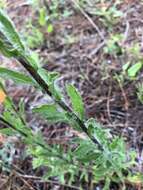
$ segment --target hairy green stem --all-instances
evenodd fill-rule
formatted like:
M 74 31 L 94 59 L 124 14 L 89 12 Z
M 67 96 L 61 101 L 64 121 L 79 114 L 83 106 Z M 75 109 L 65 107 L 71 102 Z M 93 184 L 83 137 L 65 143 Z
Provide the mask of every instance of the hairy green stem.
M 7 127 L 9 127 L 17 132 L 23 137 L 26 139 L 27 139 L 31 138 L 26 134 L 28 133 L 26 133 L 21 130 L 17 128 L 12 124 L 10 123 L 6 120 L 0 115 L 0 124 L 2 124 Z M 65 161 L 67 164 L 70 164 L 75 166 L 79 168 L 79 165 L 75 163 L 71 160 L 70 161 L 63 156 L 64 155 L 60 155 L 57 153 L 53 153 L 55 154 L 51 156 L 54 157 L 55 157 Z M 42 143 L 38 141 L 36 140 L 38 139 L 33 138 L 33 141 L 32 141 L 35 146 L 35 143 L 38 147 L 39 146 L 45 150 L 49 151 L 47 152 L 51 151 L 51 148 Z M 85 168 L 89 173 L 93 173 L 92 172 L 90 169 L 90 168 L 84 166 L 84 170 Z M 82 171 L 82 167 L 80 170 Z
M 34 79 L 38 84 L 48 95 L 54 99 L 54 100 L 62 109 L 71 114 L 71 117 L 74 118 L 75 121 L 79 126 L 84 133 L 88 136 L 91 141 L 97 145 L 98 145 L 99 149 L 103 151 L 104 149 L 103 145 L 99 142 L 99 140 L 91 136 L 90 135 L 87 128 L 85 124 L 71 109 L 64 101 L 55 99 L 49 89 L 49 86 L 47 84 L 37 72 L 26 59 L 22 57 L 17 57 L 19 58 L 16 58 L 28 72 Z
M 22 136 L 27 139 L 29 139 L 30 138 L 28 134 L 21 130 L 15 127 L 14 125 L 10 123 L 1 116 L 0 117 L 0 124 L 1 122 L 4 126 L 9 127 L 14 130 L 16 131 Z M 51 151 L 50 148 L 48 148 L 45 144 L 41 143 L 34 138 L 33 143 L 39 146 L 45 150 L 50 151 Z M 54 156 L 66 161 L 68 161 L 66 159 L 61 156 L 58 155 L 60 154 L 55 154 Z

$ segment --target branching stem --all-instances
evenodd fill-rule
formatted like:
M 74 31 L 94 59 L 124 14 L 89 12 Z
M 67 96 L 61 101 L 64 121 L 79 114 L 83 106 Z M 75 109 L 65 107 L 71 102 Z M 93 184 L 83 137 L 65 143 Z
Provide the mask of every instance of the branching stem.
M 26 59 L 22 57 L 17 57 L 19 58 L 16 58 L 34 79 L 38 84 L 44 91 L 45 92 L 51 97 L 52 97 L 57 104 L 64 110 L 72 115 L 72 118 L 75 118 L 76 123 L 78 124 L 81 129 L 91 140 L 94 144 L 98 145 L 98 148 L 103 151 L 104 149 L 102 145 L 96 138 L 92 137 L 91 137 L 85 124 L 71 109 L 64 101 L 55 99 L 49 89 L 49 86 L 47 84 L 37 72 Z

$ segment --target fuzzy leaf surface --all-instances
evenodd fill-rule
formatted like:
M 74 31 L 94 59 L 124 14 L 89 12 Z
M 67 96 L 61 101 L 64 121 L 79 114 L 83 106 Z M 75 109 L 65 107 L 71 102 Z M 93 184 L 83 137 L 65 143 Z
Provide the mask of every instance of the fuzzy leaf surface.
M 50 104 L 52 105 L 43 105 L 40 107 L 34 109 L 32 110 L 36 113 L 38 113 L 44 117 L 49 121 L 53 123 L 62 122 L 66 122 L 67 120 L 67 118 L 64 111 L 58 110 L 57 106 L 54 104 Z
M 79 93 L 76 88 L 72 85 L 67 85 L 67 92 L 70 98 L 72 105 L 73 109 L 75 112 L 80 118 L 80 119 L 84 119 L 84 114 L 85 116 L 84 110 L 84 106 L 81 95 Z

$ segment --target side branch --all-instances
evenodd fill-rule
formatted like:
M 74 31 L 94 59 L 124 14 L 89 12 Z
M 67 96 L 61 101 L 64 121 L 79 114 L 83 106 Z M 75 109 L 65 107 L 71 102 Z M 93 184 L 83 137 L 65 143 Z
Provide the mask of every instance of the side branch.
M 30 64 L 27 60 L 21 57 L 18 57 L 17 59 L 28 72 L 34 79 L 39 85 L 48 95 L 54 99 L 54 100 L 62 109 L 71 114 L 73 118 L 75 118 L 76 123 L 77 123 L 83 132 L 86 133 L 86 134 L 91 140 L 94 144 L 98 145 L 99 149 L 103 151 L 104 149 L 101 143 L 95 138 L 90 136 L 84 122 L 78 117 L 64 101 L 60 100 L 56 100 L 53 96 L 49 89 L 49 86 L 47 84 L 37 72 Z

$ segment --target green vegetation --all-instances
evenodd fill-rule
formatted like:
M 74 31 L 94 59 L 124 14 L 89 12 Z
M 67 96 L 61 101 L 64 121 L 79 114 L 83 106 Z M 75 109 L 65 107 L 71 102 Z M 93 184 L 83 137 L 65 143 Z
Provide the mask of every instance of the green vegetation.
M 121 189 L 126 190 L 126 184 L 141 184 L 143 181 L 143 175 L 139 172 L 132 172 L 132 169 L 137 166 L 137 151 L 128 149 L 124 137 L 118 135 L 114 135 L 110 129 L 104 127 L 94 118 L 87 118 L 84 103 L 81 94 L 74 85 L 67 84 L 64 90 L 59 87 L 57 82 L 61 74 L 53 71 L 50 72 L 43 68 L 37 53 L 31 51 L 29 48 L 34 49 L 43 45 L 45 38 L 45 34 L 50 35 L 54 33 L 54 21 L 67 17 L 73 14 L 72 10 L 65 6 L 67 2 L 63 0 L 59 0 L 52 1 L 52 5 L 49 7 L 46 1 L 41 2 L 37 0 L 30 2 L 35 10 L 35 26 L 32 19 L 29 21 L 24 32 L 25 36 L 22 38 L 8 15 L 0 8 L 0 52 L 6 57 L 10 59 L 15 59 L 25 70 L 27 74 L 0 66 L 0 103 L 3 104 L 3 110 L 0 114 L 0 121 L 6 128 L 0 129 L 0 133 L 9 136 L 13 136 L 20 137 L 21 141 L 25 144 L 27 148 L 25 154 L 32 156 L 33 170 L 43 166 L 47 169 L 43 177 L 45 181 L 55 177 L 63 184 L 71 185 L 76 184 L 76 178 L 79 177 L 80 181 L 84 183 L 88 183 L 91 176 L 91 190 L 94 185 L 101 182 L 103 185 L 103 190 L 110 190 L 111 183 L 120 184 Z M 143 61 L 138 44 L 128 48 L 122 45 L 124 37 L 121 33 L 113 32 L 112 27 L 119 22 L 119 18 L 123 17 L 123 13 L 117 9 L 119 1 L 111 7 L 106 7 L 98 8 L 88 1 L 77 1 L 73 6 L 78 5 L 89 15 L 98 17 L 105 27 L 112 32 L 104 42 L 103 53 L 105 57 L 113 57 L 117 59 L 122 57 L 127 52 L 131 58 L 129 62 L 123 63 L 121 72 L 114 73 L 115 81 L 118 81 L 119 86 L 123 87 L 126 81 L 137 81 L 136 87 L 136 95 L 139 101 L 143 104 L 143 86 L 142 82 L 138 82 L 138 78 L 143 66 Z M 17 85 L 27 85 L 32 87 L 39 92 L 39 91 L 46 97 L 50 97 L 51 103 L 40 104 L 32 109 L 33 117 L 38 115 L 51 124 L 64 123 L 81 135 L 74 137 L 69 141 L 66 149 L 60 144 L 49 145 L 44 138 L 40 130 L 36 131 L 30 126 L 26 118 L 25 103 L 21 100 L 17 106 L 11 97 L 9 97 L 5 83 L 6 79 L 11 79 Z M 12 158 L 14 146 L 11 142 L 7 142 L 0 151 L 0 156 L 1 160 L 0 164 L 3 171 L 10 171 L 12 168 Z M 75 43 L 75 37 L 68 38 L 64 40 L 69 44 Z M 78 189 L 84 189 L 81 182 Z M 11 153 L 10 157 L 7 154 L 7 148 Z M 67 96 L 70 104 L 65 103 Z M 66 7 L 61 10 L 61 5 Z M 25 44 L 23 39 L 28 39 Z M 0 5 L 0 7 L 4 7 L 4 4 Z M 77 11 L 79 7 L 75 6 Z
M 27 43 L 30 48 L 35 48 L 38 46 L 42 46 L 42 45 L 46 39 L 44 38 L 44 34 L 50 34 L 54 32 L 54 23 L 52 23 L 56 20 L 59 20 L 63 18 L 69 17 L 73 13 L 71 10 L 70 11 L 66 5 L 66 1 L 60 0 L 61 1 L 57 0 L 51 1 L 51 5 L 49 6 L 48 2 L 44 0 L 45 1 L 41 1 L 35 0 L 36 1 L 31 1 L 31 6 L 32 4 L 35 16 L 35 20 L 33 25 L 33 21 L 31 20 L 28 21 L 26 30 L 24 33 L 27 40 Z M 65 7 L 64 9 L 60 7 Z
M 118 6 L 119 3 L 120 5 L 120 1 L 116 1 L 110 8 L 109 4 L 110 6 L 110 2 L 108 5 L 108 1 L 106 5 L 106 1 L 103 1 L 101 4 L 103 3 L 103 6 L 99 7 L 96 5 L 101 1 L 91 1 L 85 0 L 83 1 L 76 1 L 79 5 L 79 6 L 83 7 L 84 10 L 88 13 L 93 16 L 97 16 L 102 23 L 110 30 L 112 30 L 112 26 L 118 23 L 120 19 L 123 15 L 123 13 L 122 12 L 118 10 L 117 6 Z

